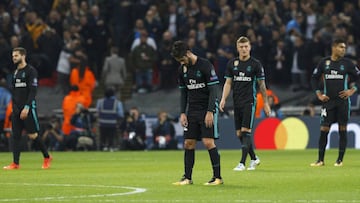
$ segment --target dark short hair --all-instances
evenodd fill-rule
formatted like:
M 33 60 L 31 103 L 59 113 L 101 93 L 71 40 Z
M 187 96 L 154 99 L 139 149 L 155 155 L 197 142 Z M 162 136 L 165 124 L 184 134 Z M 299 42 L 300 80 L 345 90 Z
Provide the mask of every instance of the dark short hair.
M 115 89 L 112 87 L 108 87 L 107 89 L 106 87 L 105 94 L 106 99 L 107 98 L 111 97 L 115 95 Z
M 343 38 L 334 38 L 332 42 L 332 46 L 335 46 L 341 43 L 342 43 L 346 44 L 346 40 Z
M 174 58 L 180 58 L 186 55 L 186 53 L 189 49 L 188 45 L 184 42 L 182 41 L 175 41 L 172 47 L 171 54 Z
M 25 48 L 21 47 L 17 47 L 12 50 L 14 52 L 19 52 L 21 56 L 22 55 L 25 55 L 26 57 L 27 52 Z

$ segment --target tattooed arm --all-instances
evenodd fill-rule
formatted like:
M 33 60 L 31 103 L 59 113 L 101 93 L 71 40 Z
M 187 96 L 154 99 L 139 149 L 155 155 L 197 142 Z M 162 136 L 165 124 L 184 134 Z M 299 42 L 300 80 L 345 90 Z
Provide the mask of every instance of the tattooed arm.
M 265 80 L 258 80 L 259 90 L 262 95 L 264 102 L 264 111 L 267 117 L 268 116 L 270 115 L 270 107 L 268 101 L 267 92 L 266 94 L 266 89 Z

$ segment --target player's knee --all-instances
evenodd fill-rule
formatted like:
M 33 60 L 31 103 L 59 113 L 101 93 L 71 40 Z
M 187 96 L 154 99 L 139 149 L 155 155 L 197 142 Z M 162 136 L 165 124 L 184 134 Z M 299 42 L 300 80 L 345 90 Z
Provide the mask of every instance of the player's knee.
M 32 133 L 34 134 L 28 134 L 28 137 L 33 140 L 35 140 L 37 138 L 38 134 L 36 133 Z
M 211 149 L 215 147 L 215 144 L 213 139 L 203 139 L 202 141 L 204 145 L 207 149 Z
M 320 129 L 320 131 L 329 132 L 330 128 L 329 126 L 321 126 Z
M 339 131 L 347 131 L 347 125 L 339 125 Z
M 196 140 L 186 139 L 185 138 L 184 144 L 184 148 L 187 149 L 194 149 L 195 148 Z

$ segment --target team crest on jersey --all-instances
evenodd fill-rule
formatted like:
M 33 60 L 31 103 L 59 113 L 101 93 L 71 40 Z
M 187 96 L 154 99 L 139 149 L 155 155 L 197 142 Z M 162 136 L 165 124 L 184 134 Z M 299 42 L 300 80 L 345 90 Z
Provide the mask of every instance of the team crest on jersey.
M 340 67 L 340 71 L 341 69 L 343 72 L 344 68 L 344 65 L 341 65 Z
M 326 60 L 325 63 L 326 66 L 329 66 L 331 62 L 330 60 Z
M 202 75 L 200 71 L 198 70 L 196 73 L 197 78 L 198 77 L 201 77 Z
M 25 72 L 23 72 L 21 76 L 23 78 L 25 78 Z
M 234 66 L 238 66 L 239 65 L 239 61 L 237 60 L 234 61 Z
M 187 67 L 185 66 L 183 66 L 183 73 L 186 73 L 187 71 Z
M 247 70 L 246 68 L 247 72 L 250 72 L 252 68 L 251 66 L 247 66 Z

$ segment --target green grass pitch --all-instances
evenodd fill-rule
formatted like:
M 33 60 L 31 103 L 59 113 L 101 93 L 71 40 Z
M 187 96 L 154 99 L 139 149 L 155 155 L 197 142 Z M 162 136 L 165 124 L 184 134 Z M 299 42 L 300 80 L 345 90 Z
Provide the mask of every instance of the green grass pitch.
M 308 165 L 317 158 L 317 150 L 300 150 L 256 151 L 262 161 L 255 171 L 236 172 L 231 169 L 238 163 L 241 154 L 239 150 L 220 150 L 222 167 L 221 171 L 225 184 L 218 186 L 203 186 L 212 177 L 212 171 L 207 150 L 197 150 L 193 174 L 194 185 L 180 186 L 175 186 L 171 183 L 180 179 L 183 173 L 183 151 L 156 151 L 134 152 L 127 151 L 109 152 L 52 152 L 54 159 L 50 170 L 41 170 L 42 158 L 40 152 L 22 152 L 21 157 L 21 169 L 9 171 L 0 170 L 0 202 L 176 202 L 258 202 L 262 203 L 273 202 L 296 202 L 301 203 L 314 202 L 318 203 L 329 202 L 353 203 L 360 202 L 360 150 L 349 149 L 346 153 L 343 167 L 333 167 L 337 154 L 337 148 L 326 151 L 325 167 L 312 168 Z M 12 159 L 12 153 L 0 153 L 0 166 L 8 165 Z

